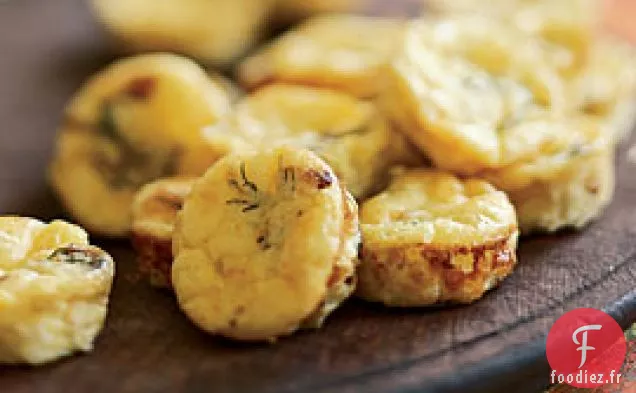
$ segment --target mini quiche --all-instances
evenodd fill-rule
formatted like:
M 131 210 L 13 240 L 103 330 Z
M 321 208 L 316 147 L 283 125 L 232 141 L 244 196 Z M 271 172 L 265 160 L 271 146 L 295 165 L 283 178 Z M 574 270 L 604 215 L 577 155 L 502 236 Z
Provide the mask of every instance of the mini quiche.
M 417 36 L 421 30 L 417 27 L 410 31 L 416 37 L 410 37 L 401 56 L 393 64 L 389 73 L 390 84 L 382 98 L 383 105 L 402 130 L 423 151 L 428 155 L 437 167 L 464 175 L 483 175 L 501 190 L 511 194 L 511 199 L 517 208 L 522 232 L 553 230 L 569 226 L 580 227 L 599 214 L 613 194 L 613 167 L 607 157 L 612 154 L 607 130 L 598 120 L 575 113 L 567 114 L 538 105 L 530 90 L 524 84 L 507 77 L 494 75 L 466 58 L 423 45 L 421 38 Z M 540 205 L 544 209 L 526 208 L 521 203 L 530 206 Z M 572 198 L 556 198 L 564 191 Z M 592 159 L 594 170 L 590 171 L 588 159 Z M 514 173 L 520 177 L 516 179 L 510 173 Z
M 542 37 L 547 40 L 568 50 L 573 60 L 571 71 L 575 71 L 579 67 L 586 63 L 590 48 L 593 44 L 595 34 L 602 22 L 602 3 L 598 0 L 449 0 L 427 0 L 432 10 L 439 13 L 451 14 L 456 13 L 477 13 L 485 15 L 492 20 L 497 19 L 504 20 L 524 32 Z
M 383 303 L 388 306 L 403 307 L 427 306 L 446 302 L 469 303 L 478 299 L 511 273 L 516 263 L 516 252 L 518 233 L 515 210 L 505 194 L 484 181 L 476 179 L 461 180 L 446 172 L 424 169 L 416 169 L 397 174 L 387 190 L 363 203 L 359 212 L 362 237 L 357 295 L 366 300 Z
M 402 50 L 392 63 L 387 73 L 389 84 L 379 100 L 384 109 L 410 139 L 431 158 L 434 164 L 442 169 L 471 175 L 481 169 L 500 167 L 515 159 L 524 157 L 502 157 L 502 140 L 503 131 L 522 120 L 547 111 L 536 104 L 534 95 L 526 86 L 510 78 L 494 75 L 484 67 L 473 62 L 461 54 L 437 48 L 428 44 L 428 20 L 413 21 L 409 28 Z M 549 129 L 540 134 L 533 136 L 520 156 L 535 154 L 538 145 L 553 138 Z
M 607 139 L 605 127 L 599 124 L 596 119 L 574 117 L 566 119 L 544 121 L 540 120 L 527 122 L 507 130 L 510 139 L 519 138 L 519 143 L 529 137 L 522 136 L 542 133 L 544 128 L 556 135 L 568 135 L 567 139 L 556 138 L 549 144 L 542 148 L 539 155 L 530 160 L 522 160 L 499 169 L 484 171 L 478 174 L 506 192 L 516 208 L 521 231 L 525 234 L 533 232 L 552 232 L 567 227 L 579 229 L 598 216 L 611 201 L 614 191 L 615 172 L 613 143 Z M 507 149 L 521 147 L 509 142 Z
M 280 84 L 273 84 L 260 89 L 239 102 L 230 116 L 207 129 L 206 134 L 209 144 L 219 151 L 232 147 L 241 149 L 252 148 L 259 149 L 282 145 L 288 145 L 310 149 L 327 161 L 354 196 L 358 198 L 365 197 L 380 189 L 388 177 L 389 167 L 398 164 L 407 165 L 421 163 L 421 158 L 406 140 L 378 110 L 374 104 L 344 93 L 328 89 Z
M 172 237 L 177 214 L 183 205 L 185 198 L 191 190 L 196 178 L 185 177 L 181 178 L 174 177 L 161 179 L 143 186 L 136 195 L 132 207 L 132 241 L 137 254 L 141 273 L 149 277 L 152 286 L 171 288 L 172 245 Z
M 349 15 L 329 15 L 315 17 L 292 29 L 243 62 L 238 69 L 238 80 L 248 90 L 273 82 L 285 82 L 333 88 L 361 97 L 368 97 L 376 95 L 383 85 L 384 75 L 383 70 L 400 42 L 404 27 L 404 22 L 399 20 Z
M 168 51 L 187 55 L 209 63 L 225 65 L 241 55 L 253 45 L 259 37 L 267 16 L 272 6 L 272 0 L 163 0 L 159 2 L 151 0 L 92 0 L 93 10 L 98 21 L 129 51 Z
M 410 24 L 408 31 L 408 44 L 417 52 L 419 47 L 434 50 L 446 56 L 464 58 L 492 75 L 506 77 L 523 84 L 531 91 L 536 102 L 555 111 L 566 111 L 573 105 L 568 103 L 568 85 L 563 75 L 565 69 L 571 67 L 571 59 L 567 51 L 540 38 L 524 33 L 508 23 L 480 15 L 457 15 L 450 17 L 429 17 Z
M 480 14 L 479 18 L 489 18 L 488 28 L 482 28 L 482 33 L 492 32 L 492 25 L 506 24 L 535 41 L 539 38 L 543 42 L 542 47 L 548 50 L 548 63 L 559 72 L 565 86 L 564 107 L 599 117 L 605 124 L 612 139 L 617 142 L 623 139 L 631 131 L 636 114 L 636 86 L 635 57 L 633 48 L 603 33 L 600 29 L 601 3 L 597 0 L 566 0 L 562 1 L 534 0 L 521 1 L 497 0 L 483 1 L 469 0 L 447 1 L 432 1 L 433 9 L 441 12 L 452 19 L 465 20 L 475 19 L 474 13 Z M 528 44 L 514 46 L 518 53 L 528 53 Z M 493 41 L 500 40 L 503 34 L 489 34 Z M 470 25 L 462 22 L 462 29 L 469 32 Z M 536 61 L 527 63 L 530 70 L 535 69 Z M 472 40 L 463 38 L 461 42 L 468 45 Z M 485 51 L 493 59 L 490 47 Z M 450 31 L 444 30 L 445 37 L 449 35 Z M 508 33 L 504 39 L 509 40 Z
M 354 291 L 359 233 L 356 203 L 342 186 L 329 166 L 312 152 L 284 147 L 271 150 L 228 155 L 211 167 L 203 177 L 197 180 L 178 216 L 173 243 L 175 258 L 172 270 L 172 280 L 180 307 L 193 322 L 205 331 L 238 340 L 255 341 L 273 341 L 278 337 L 288 335 L 300 328 L 318 328 L 323 319 Z
M 107 312 L 108 299 L 114 274 L 114 262 L 108 254 L 96 247 L 89 245 L 87 233 L 80 228 L 62 221 L 56 221 L 46 224 L 32 218 L 14 217 L 0 217 L 0 364 L 17 364 L 26 363 L 35 365 L 50 362 L 78 351 L 91 351 L 95 338 L 102 328 Z
M 59 131 L 55 156 L 50 168 L 50 176 L 53 187 L 72 216 L 92 232 L 109 236 L 125 236 L 130 228 L 130 205 L 136 191 L 144 184 L 161 177 L 173 175 L 201 175 L 220 155 L 206 144 L 202 131 L 204 127 L 215 122 L 230 110 L 230 101 L 223 88 L 211 80 L 204 70 L 190 60 L 171 54 L 152 54 L 129 58 L 116 62 L 94 76 L 84 85 L 67 106 L 64 119 Z

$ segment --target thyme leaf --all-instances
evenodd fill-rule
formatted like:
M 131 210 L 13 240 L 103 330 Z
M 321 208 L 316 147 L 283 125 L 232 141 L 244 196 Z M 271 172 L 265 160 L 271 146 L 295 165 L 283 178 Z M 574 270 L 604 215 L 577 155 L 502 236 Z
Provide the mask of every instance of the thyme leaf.
M 249 204 L 250 202 L 248 200 L 244 199 L 233 198 L 231 199 L 226 201 L 226 204 Z
M 291 189 L 294 193 L 296 189 L 296 174 L 294 168 L 290 167 L 287 167 L 283 169 L 283 184 L 286 185 L 291 185 Z
M 241 177 L 243 181 L 243 185 L 248 187 L 249 188 L 254 192 L 258 191 L 256 184 L 248 180 L 245 171 L 245 164 L 243 161 L 240 166 L 240 171 Z
M 241 162 L 239 169 L 242 184 L 236 179 L 228 179 L 228 185 L 242 195 L 250 195 L 250 198 L 233 198 L 226 200 L 226 205 L 238 205 L 243 206 L 241 210 L 245 213 L 256 209 L 260 207 L 260 203 L 258 201 L 258 188 L 256 184 L 248 179 L 245 168 L 245 163 Z
M 254 203 L 247 206 L 242 209 L 242 212 L 247 212 L 253 210 L 254 210 L 260 207 L 261 206 L 257 203 Z

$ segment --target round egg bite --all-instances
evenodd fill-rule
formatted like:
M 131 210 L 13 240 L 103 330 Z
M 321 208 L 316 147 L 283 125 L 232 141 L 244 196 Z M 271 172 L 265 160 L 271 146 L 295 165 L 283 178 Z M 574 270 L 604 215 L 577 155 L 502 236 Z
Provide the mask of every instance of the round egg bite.
M 283 147 L 272 150 L 228 155 L 213 166 L 195 184 L 178 216 L 174 237 L 173 249 L 175 257 L 172 273 L 173 285 L 181 308 L 196 325 L 208 332 L 239 340 L 256 341 L 273 341 L 278 337 L 288 335 L 300 328 L 319 327 L 326 316 L 348 297 L 355 287 L 354 275 L 359 239 L 357 205 L 325 162 L 309 151 Z
M 434 13 L 451 14 L 479 14 L 484 15 L 491 20 L 501 20 L 512 25 L 521 31 L 541 37 L 568 50 L 573 60 L 571 71 L 575 70 L 586 63 L 592 43 L 602 21 L 602 3 L 598 0 L 561 0 L 557 1 L 549 0 L 427 0 L 429 7 Z
M 60 127 L 55 154 L 50 170 L 51 183 L 64 205 L 73 217 L 92 232 L 110 236 L 124 236 L 129 232 L 131 219 L 130 208 L 134 194 L 142 185 L 161 177 L 175 175 L 201 175 L 221 154 L 206 144 L 202 132 L 204 127 L 214 123 L 230 110 L 230 101 L 223 88 L 211 80 L 204 70 L 190 60 L 171 54 L 150 54 L 117 61 L 91 78 L 76 94 L 66 108 L 64 119 Z
M 418 21 L 410 31 L 403 52 L 390 69 L 390 84 L 382 98 L 383 106 L 405 134 L 440 168 L 464 175 L 477 175 L 485 177 L 496 186 L 510 195 L 519 215 L 521 232 L 552 231 L 569 226 L 580 227 L 599 214 L 612 197 L 614 170 L 611 160 L 612 146 L 607 130 L 597 119 L 576 113 L 565 113 L 537 104 L 536 97 L 525 85 L 510 77 L 493 75 L 485 68 L 463 56 L 429 47 L 420 36 L 422 21 Z
M 469 303 L 478 299 L 512 272 L 517 260 L 516 255 L 518 232 L 515 210 L 505 194 L 484 181 L 476 179 L 461 180 L 451 174 L 437 170 L 417 169 L 397 174 L 387 190 L 361 204 L 360 219 L 362 238 L 357 295 L 366 300 L 383 303 L 388 306 L 403 307 L 426 306 L 444 302 Z
M 422 163 L 422 157 L 378 110 L 372 102 L 361 100 L 345 93 L 328 89 L 280 84 L 273 84 L 260 89 L 239 102 L 232 114 L 206 130 L 206 137 L 215 150 L 227 150 L 261 149 L 284 145 L 310 149 L 327 161 L 341 180 L 356 198 L 365 197 L 381 189 L 388 179 L 389 168 L 395 164 L 414 165 Z
M 173 260 L 172 249 L 172 237 L 178 211 L 182 208 L 185 198 L 191 190 L 196 178 L 176 177 L 160 179 L 142 187 L 136 195 L 132 207 L 132 242 L 138 256 L 138 261 L 141 273 L 147 276 L 153 286 L 171 288 L 171 268 Z
M 388 73 L 390 83 L 381 98 L 383 108 L 413 142 L 430 157 L 434 164 L 439 168 L 469 175 L 473 174 L 484 168 L 496 168 L 537 153 L 537 145 L 552 138 L 549 128 L 533 137 L 527 148 L 512 157 L 502 155 L 502 140 L 506 135 L 506 129 L 525 119 L 547 115 L 545 110 L 536 105 L 534 96 L 524 85 L 510 78 L 497 76 L 462 55 L 430 47 L 422 36 L 428 34 L 427 21 L 420 20 L 412 24 L 400 55 L 393 62 Z
M 27 363 L 36 365 L 52 361 L 79 351 L 91 351 L 95 338 L 102 328 L 106 316 L 108 300 L 114 273 L 114 262 L 108 254 L 96 247 L 89 245 L 87 233 L 80 228 L 62 221 L 56 221 L 46 224 L 32 218 L 14 217 L 0 217 L 0 363 L 11 364 Z
M 351 15 L 337 15 L 316 16 L 285 33 L 241 63 L 237 72 L 240 83 L 248 90 L 274 82 L 284 82 L 326 87 L 344 91 L 360 97 L 373 97 L 383 88 L 384 76 L 383 71 L 399 44 L 404 28 L 404 22 L 399 20 Z
M 272 0 L 163 0 L 159 2 L 151 0 L 92 0 L 95 17 L 119 42 L 122 46 L 130 51 L 170 51 L 190 56 L 209 63 L 225 65 L 246 52 L 257 40 L 261 34 L 266 18 L 272 7 Z
M 569 86 L 565 77 L 566 70 L 572 67 L 573 60 L 566 49 L 548 42 L 540 37 L 523 32 L 507 21 L 489 18 L 483 15 L 460 15 L 424 18 L 410 24 L 406 38 L 405 50 L 413 50 L 416 54 L 423 48 L 437 52 L 445 56 L 466 60 L 486 72 L 496 77 L 505 77 L 522 84 L 532 93 L 534 101 L 554 111 L 562 111 L 571 110 L 573 106 L 567 95 Z M 467 79 L 463 82 L 469 84 L 475 81 L 465 75 Z
M 554 232 L 563 228 L 580 229 L 600 215 L 605 207 L 611 202 L 614 192 L 615 180 L 614 147 L 604 126 L 600 124 L 596 118 L 573 118 L 569 119 L 527 122 L 509 130 L 511 138 L 515 138 L 514 133 L 530 135 L 545 127 L 554 134 L 567 135 L 567 139 L 558 144 L 546 146 L 536 158 L 526 161 L 521 161 L 496 170 L 486 170 L 477 174 L 506 192 L 517 210 L 520 229 L 523 234 L 535 232 Z

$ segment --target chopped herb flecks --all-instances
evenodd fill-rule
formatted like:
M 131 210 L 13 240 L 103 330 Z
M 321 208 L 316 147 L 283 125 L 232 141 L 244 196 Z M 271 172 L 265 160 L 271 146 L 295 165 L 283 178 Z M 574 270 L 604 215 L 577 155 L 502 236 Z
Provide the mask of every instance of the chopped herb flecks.
M 240 171 L 241 177 L 243 181 L 243 185 L 249 188 L 254 192 L 258 191 L 256 184 L 248 180 L 245 171 L 245 164 L 243 161 L 240 166 Z
M 271 248 L 273 246 L 267 241 L 267 237 L 263 235 L 260 235 L 256 240 L 257 244 L 259 245 L 262 250 L 267 250 Z
M 242 212 L 248 212 L 256 209 L 260 207 L 258 200 L 258 188 L 256 184 L 248 179 L 245 168 L 245 164 L 243 161 L 240 165 L 239 170 L 242 183 L 240 183 L 235 179 L 228 180 L 228 185 L 233 188 L 242 195 L 247 196 L 242 198 L 232 198 L 226 201 L 226 204 L 231 205 L 237 205 L 242 206 Z
M 114 141 L 120 141 L 121 137 L 117 131 L 113 109 L 111 104 L 105 103 L 104 107 L 102 111 L 102 115 L 99 121 L 98 128 L 100 133 L 105 137 Z
M 287 167 L 283 169 L 283 183 L 285 186 L 289 185 L 291 189 L 292 192 L 295 192 L 296 188 L 296 174 L 294 168 L 288 167 Z

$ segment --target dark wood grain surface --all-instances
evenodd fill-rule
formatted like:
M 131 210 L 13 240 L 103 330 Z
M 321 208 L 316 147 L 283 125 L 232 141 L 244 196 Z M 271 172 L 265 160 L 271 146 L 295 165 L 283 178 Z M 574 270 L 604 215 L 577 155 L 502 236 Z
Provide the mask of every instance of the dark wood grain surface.
M 92 354 L 75 357 L 40 368 L 0 367 L 0 391 L 13 393 L 102 392 L 316 392 L 489 391 L 534 391 L 547 381 L 542 339 L 554 320 L 564 312 L 577 307 L 606 307 L 624 324 L 636 320 L 636 302 L 633 295 L 636 277 L 636 166 L 627 161 L 624 147 L 618 157 L 618 185 L 615 201 L 600 220 L 582 232 L 522 239 L 519 268 L 500 288 L 472 306 L 419 310 L 389 310 L 353 300 L 333 315 L 321 331 L 301 333 L 272 345 L 240 345 L 205 335 L 182 317 L 171 294 L 152 289 L 137 276 L 133 253 L 128 243 L 93 239 L 114 255 L 118 269 L 109 318 Z M 20 0 L 0 3 L 0 212 L 37 216 L 42 218 L 63 217 L 62 212 L 45 183 L 45 169 L 63 105 L 83 79 L 114 57 L 102 33 L 92 21 L 83 0 Z

